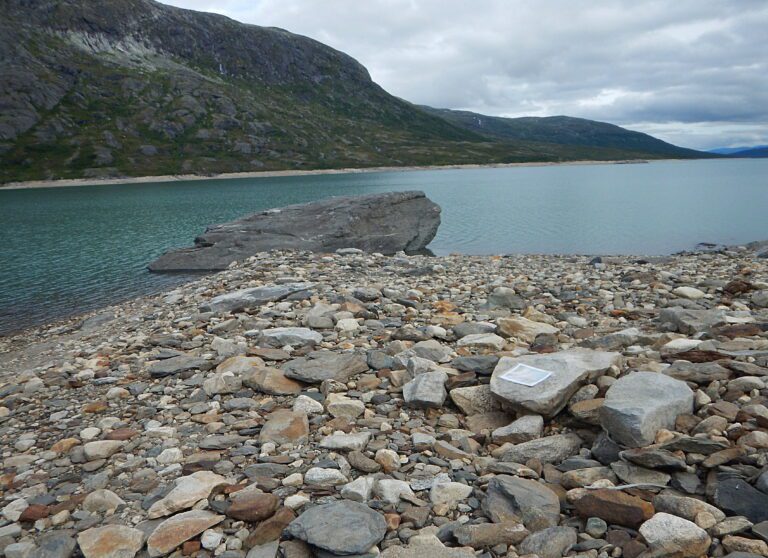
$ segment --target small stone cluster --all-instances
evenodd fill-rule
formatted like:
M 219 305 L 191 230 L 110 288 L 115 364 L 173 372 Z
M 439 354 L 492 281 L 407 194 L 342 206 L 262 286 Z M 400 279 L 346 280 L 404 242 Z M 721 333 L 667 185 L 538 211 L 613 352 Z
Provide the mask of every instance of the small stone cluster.
M 768 555 L 768 260 L 744 247 L 710 253 L 691 253 L 661 258 L 529 256 L 385 256 L 346 249 L 328 255 L 286 251 L 261 254 L 170 292 L 127 302 L 87 317 L 0 339 L 0 554 L 8 558 L 119 558 L 177 556 L 233 558 L 431 557 L 628 558 L 722 556 L 741 558 Z M 504 374 L 520 363 L 552 373 L 533 388 L 509 381 Z

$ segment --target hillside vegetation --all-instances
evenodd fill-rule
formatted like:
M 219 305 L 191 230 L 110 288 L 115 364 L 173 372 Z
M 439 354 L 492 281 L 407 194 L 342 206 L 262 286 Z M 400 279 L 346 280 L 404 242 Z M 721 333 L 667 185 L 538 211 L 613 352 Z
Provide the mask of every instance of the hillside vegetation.
M 366 69 L 351 57 L 311 39 L 279 29 L 242 24 L 222 16 L 179 9 L 146 0 L 1 0 L 4 16 L 0 22 L 0 154 L 0 182 L 40 179 L 233 172 L 267 170 L 537 161 L 598 160 L 704 156 L 696 151 L 647 149 L 648 143 L 619 140 L 622 134 L 636 135 L 615 126 L 616 141 L 573 141 L 560 130 L 516 136 L 470 126 L 452 114 L 423 109 L 390 95 L 372 81 Z

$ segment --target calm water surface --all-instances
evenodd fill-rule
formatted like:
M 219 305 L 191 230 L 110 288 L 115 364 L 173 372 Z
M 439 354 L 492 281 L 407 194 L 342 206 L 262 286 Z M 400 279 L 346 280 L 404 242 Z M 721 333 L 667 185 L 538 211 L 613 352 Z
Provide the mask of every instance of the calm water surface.
M 768 238 L 768 159 L 658 162 L 649 164 L 564 166 L 403 172 L 221 180 L 0 191 L 0 334 L 30 325 L 81 312 L 133 296 L 155 292 L 182 279 L 177 276 L 152 275 L 145 270 L 146 264 L 169 248 L 190 245 L 206 225 L 227 221 L 260 210 L 332 196 L 419 189 L 443 207 L 442 224 L 430 248 L 436 253 L 500 254 L 505 253 L 664 254 L 693 247 L 697 242 L 739 243 Z

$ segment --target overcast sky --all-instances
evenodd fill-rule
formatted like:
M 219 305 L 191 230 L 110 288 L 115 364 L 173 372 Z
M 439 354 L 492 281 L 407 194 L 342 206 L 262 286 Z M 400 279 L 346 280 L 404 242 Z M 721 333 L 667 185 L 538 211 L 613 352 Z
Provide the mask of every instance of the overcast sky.
M 162 0 L 180 7 L 220 13 L 247 23 L 280 27 L 318 40 L 353 56 L 367 67 L 373 79 L 391 93 L 416 103 L 504 116 L 570 115 L 610 122 L 652 134 L 679 145 L 702 149 L 724 146 L 768 144 L 768 0 L 447 0 Z

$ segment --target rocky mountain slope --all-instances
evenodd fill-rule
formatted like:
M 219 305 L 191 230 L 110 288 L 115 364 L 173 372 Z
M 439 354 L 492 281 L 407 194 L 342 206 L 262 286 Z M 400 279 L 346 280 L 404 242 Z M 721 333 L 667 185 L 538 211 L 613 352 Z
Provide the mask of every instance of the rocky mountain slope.
M 3 0 L 0 27 L 0 170 L 0 182 L 35 179 L 252 171 L 256 170 L 594 159 L 616 159 L 657 156 L 633 145 L 598 148 L 573 142 L 553 144 L 553 136 L 521 139 L 488 137 L 454 124 L 388 94 L 372 81 L 366 69 L 351 57 L 308 38 L 279 29 L 245 25 L 222 16 L 174 8 L 148 0 Z
M 612 124 L 567 116 L 507 118 L 489 116 L 472 112 L 446 109 L 438 109 L 422 106 L 424 110 L 460 127 L 498 140 L 517 141 L 555 142 L 560 144 L 632 151 L 676 158 L 698 158 L 716 155 L 679 147 L 668 143 L 647 134 L 626 129 Z

